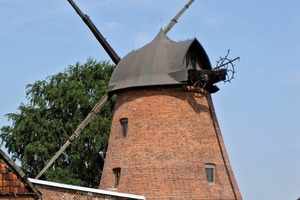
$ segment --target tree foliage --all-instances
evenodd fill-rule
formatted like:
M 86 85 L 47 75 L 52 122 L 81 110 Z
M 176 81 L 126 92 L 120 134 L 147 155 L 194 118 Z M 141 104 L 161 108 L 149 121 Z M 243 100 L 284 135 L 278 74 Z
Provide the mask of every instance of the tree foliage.
M 48 77 L 44 80 L 27 85 L 27 94 L 28 104 L 21 104 L 18 108 L 18 112 L 5 115 L 12 123 L 12 125 L 1 127 L 0 137 L 13 158 L 19 160 L 21 164 L 21 168 L 31 177 L 35 177 L 51 158 L 61 147 L 91 110 L 107 91 L 107 87 L 110 76 L 113 70 L 113 66 L 107 62 L 98 62 L 89 58 L 86 63 L 81 66 L 78 62 L 73 66 L 69 66 L 64 72 Z M 106 151 L 113 107 L 113 102 L 109 100 L 101 110 L 80 135 L 66 150 L 46 172 L 41 178 L 52 181 L 91 187 L 98 187 L 100 177 L 104 161 L 104 152 Z

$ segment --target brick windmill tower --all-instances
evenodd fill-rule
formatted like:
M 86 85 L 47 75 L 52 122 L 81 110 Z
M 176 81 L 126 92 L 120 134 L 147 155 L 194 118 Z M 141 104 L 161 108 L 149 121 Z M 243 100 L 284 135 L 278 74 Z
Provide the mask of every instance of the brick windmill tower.
M 162 29 L 154 39 L 154 40 L 137 51 L 133 51 L 124 57 L 115 68 L 109 84 L 109 93 L 117 94 L 117 98 L 103 174 L 99 188 L 143 195 L 148 199 L 242 199 L 231 168 L 215 113 L 210 93 L 214 93 L 219 89 L 213 84 L 226 78 L 227 71 L 223 69 L 213 70 L 208 57 L 200 43 L 195 39 L 182 42 L 174 42 L 168 38 Z
M 213 70 L 209 59 L 202 45 L 195 39 L 179 42 L 175 42 L 166 36 L 166 30 L 161 30 L 153 40 L 139 50 L 130 52 L 117 64 L 109 83 L 109 94 L 117 94 L 114 117 L 112 123 L 108 149 L 100 185 L 100 189 L 114 190 L 143 195 L 148 199 L 242 199 L 232 170 L 222 137 L 213 105 L 211 94 L 219 90 L 215 83 L 226 80 L 228 71 L 222 67 L 224 63 Z

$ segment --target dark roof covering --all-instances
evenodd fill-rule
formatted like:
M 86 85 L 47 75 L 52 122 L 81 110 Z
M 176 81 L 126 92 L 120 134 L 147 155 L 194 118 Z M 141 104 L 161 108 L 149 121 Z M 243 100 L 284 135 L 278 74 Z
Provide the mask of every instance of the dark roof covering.
M 206 65 L 208 69 L 211 69 L 210 61 L 205 51 L 199 42 L 195 39 L 179 42 L 175 42 L 169 39 L 161 29 L 155 39 L 140 49 L 129 53 L 118 63 L 113 73 L 109 83 L 109 92 L 115 92 L 118 90 L 136 87 L 166 85 L 186 84 L 188 77 L 187 69 L 183 65 L 184 58 L 189 50 L 195 51 Z
M 0 149 L 0 178 L 1 176 L 0 183 L 0 199 L 2 195 L 3 196 L 25 197 L 32 197 L 35 199 L 42 199 L 41 193 L 38 191 L 28 179 L 23 171 L 16 165 L 12 159 L 5 154 L 5 152 Z

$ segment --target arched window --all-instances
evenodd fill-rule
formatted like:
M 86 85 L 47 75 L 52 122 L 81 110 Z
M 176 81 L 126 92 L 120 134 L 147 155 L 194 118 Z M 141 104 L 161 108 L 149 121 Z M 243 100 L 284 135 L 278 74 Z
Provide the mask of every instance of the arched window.
M 114 182 L 113 186 L 114 188 L 118 188 L 119 183 L 121 174 L 121 168 L 115 168 L 113 169 L 114 177 Z
M 207 163 L 209 164 L 205 164 L 205 171 L 207 179 L 208 182 L 211 183 L 215 183 L 215 165 L 213 164 Z
M 188 69 L 188 70 L 190 69 L 199 70 L 204 68 L 203 63 L 202 63 L 200 58 L 199 55 L 198 55 L 190 50 L 189 51 L 185 56 L 184 60 L 183 61 L 183 67 L 184 69 Z
M 128 128 L 128 118 L 121 118 L 120 121 L 122 128 L 122 136 L 125 137 L 126 137 Z

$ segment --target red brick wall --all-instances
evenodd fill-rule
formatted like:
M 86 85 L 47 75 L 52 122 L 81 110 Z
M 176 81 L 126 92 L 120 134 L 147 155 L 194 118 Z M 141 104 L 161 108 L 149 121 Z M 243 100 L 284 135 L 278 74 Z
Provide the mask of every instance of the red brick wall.
M 114 195 L 109 195 L 94 193 L 93 192 L 79 191 L 70 189 L 55 187 L 45 185 L 41 185 L 35 184 L 36 188 L 42 193 L 43 200 L 130 200 L 131 198 L 112 196 Z
M 1 200 L 34 200 L 34 198 L 32 197 L 27 197 L 15 195 L 3 196 L 2 194 L 0 197 Z
M 191 92 L 182 87 L 164 87 L 166 88 L 139 89 L 124 91 L 118 94 L 115 112 L 112 124 L 108 149 L 106 157 L 104 169 L 100 185 L 100 189 L 112 189 L 114 179 L 113 168 L 121 167 L 121 176 L 119 185 L 117 191 L 136 194 L 143 195 L 148 199 L 236 199 L 241 199 L 238 187 L 235 181 L 219 128 L 210 99 L 210 96 L 206 97 Z M 214 184 L 209 184 L 206 178 L 204 166 L 207 163 L 213 163 L 216 167 L 216 180 Z M 128 118 L 128 130 L 126 138 L 122 137 L 122 129 L 119 120 L 122 118 Z

